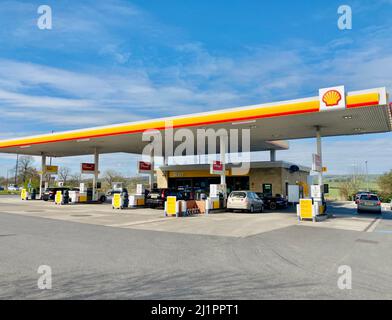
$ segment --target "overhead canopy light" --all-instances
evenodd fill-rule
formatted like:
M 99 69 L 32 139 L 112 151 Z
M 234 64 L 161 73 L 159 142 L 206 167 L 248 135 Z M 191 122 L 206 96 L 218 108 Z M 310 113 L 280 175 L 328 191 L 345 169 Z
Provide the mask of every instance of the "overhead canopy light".
M 257 121 L 255 120 L 246 120 L 248 121 L 243 121 L 233 122 L 232 125 L 236 125 L 249 124 L 254 123 Z

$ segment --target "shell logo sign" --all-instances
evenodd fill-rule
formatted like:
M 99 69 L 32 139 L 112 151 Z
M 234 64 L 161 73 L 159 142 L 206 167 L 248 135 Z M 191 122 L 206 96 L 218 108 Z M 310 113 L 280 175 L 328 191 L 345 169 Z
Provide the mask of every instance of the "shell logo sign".
M 340 87 L 336 87 L 321 89 L 319 90 L 320 110 L 321 111 L 329 111 L 341 109 L 345 109 L 346 107 L 345 94 L 345 90 L 344 86 L 338 86 Z
M 334 106 L 338 105 L 338 104 L 342 98 L 340 93 L 338 91 L 334 90 L 329 90 L 331 91 L 327 91 L 323 96 L 323 98 L 322 100 L 325 104 L 327 107 Z

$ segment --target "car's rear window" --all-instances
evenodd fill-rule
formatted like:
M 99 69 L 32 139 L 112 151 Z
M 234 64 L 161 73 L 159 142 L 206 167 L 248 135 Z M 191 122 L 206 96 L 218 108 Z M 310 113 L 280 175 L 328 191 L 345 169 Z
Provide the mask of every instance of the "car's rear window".
M 360 199 L 363 200 L 372 200 L 377 201 L 379 200 L 377 196 L 375 195 L 361 195 Z
M 230 196 L 232 198 L 246 198 L 246 193 L 244 192 L 232 192 Z

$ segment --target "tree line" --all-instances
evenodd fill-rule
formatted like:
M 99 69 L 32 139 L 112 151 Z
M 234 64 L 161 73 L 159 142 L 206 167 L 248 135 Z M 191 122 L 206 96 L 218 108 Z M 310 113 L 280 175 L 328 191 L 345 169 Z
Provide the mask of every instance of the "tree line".
M 35 162 L 33 156 L 20 156 L 18 160 L 18 164 L 13 167 L 8 177 L 0 177 L 0 186 L 5 187 L 10 184 L 15 184 L 19 186 L 27 187 L 29 183 L 34 188 L 39 188 L 40 176 L 39 171 L 35 166 Z M 114 170 L 106 170 L 100 178 L 99 180 L 102 184 L 102 190 L 109 190 L 114 182 L 121 182 L 131 190 L 136 187 L 136 183 L 145 183 L 146 178 L 140 177 L 127 178 L 121 173 Z M 63 181 L 64 186 L 73 187 L 79 187 L 80 183 L 90 180 L 92 179 L 84 177 L 79 173 L 73 173 L 69 167 L 64 166 L 60 166 L 56 176 L 58 181 Z M 51 179 L 51 186 L 55 184 Z M 52 179 L 54 179 L 53 174 Z

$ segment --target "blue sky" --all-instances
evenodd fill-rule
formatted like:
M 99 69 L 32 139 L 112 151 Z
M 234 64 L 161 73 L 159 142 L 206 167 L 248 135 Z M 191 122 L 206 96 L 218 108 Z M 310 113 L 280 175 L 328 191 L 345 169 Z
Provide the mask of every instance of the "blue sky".
M 123 1 L 117 0 L 73 1 L 1 1 L 0 10 L 0 139 L 33 134 L 64 130 L 237 106 L 317 95 L 318 88 L 344 84 L 349 91 L 384 86 L 392 92 L 392 27 L 389 22 L 392 11 L 392 0 L 366 1 L 179 1 Z M 361 166 L 368 159 L 370 173 L 380 173 L 391 169 L 392 144 L 389 134 L 324 139 L 324 160 L 331 173 L 343 173 L 351 171 L 354 164 Z M 278 158 L 310 165 L 314 144 L 313 140 L 291 141 L 291 151 L 278 152 Z M 109 155 L 102 158 L 103 170 L 112 166 L 130 175 L 135 171 L 135 157 L 128 155 Z M 37 7 L 42 4 L 50 5 L 53 11 L 53 30 L 41 30 L 37 28 Z M 353 30 L 339 30 L 337 26 L 337 8 L 343 4 L 351 5 L 353 12 Z M 4 175 L 14 162 L 14 156 L 0 155 L 0 175 Z M 70 166 L 76 171 L 81 161 L 91 158 L 54 159 L 57 164 Z

